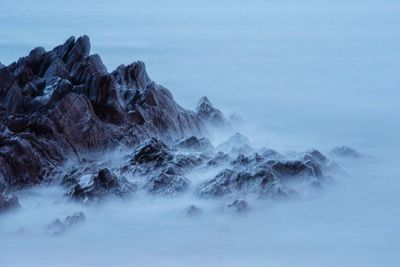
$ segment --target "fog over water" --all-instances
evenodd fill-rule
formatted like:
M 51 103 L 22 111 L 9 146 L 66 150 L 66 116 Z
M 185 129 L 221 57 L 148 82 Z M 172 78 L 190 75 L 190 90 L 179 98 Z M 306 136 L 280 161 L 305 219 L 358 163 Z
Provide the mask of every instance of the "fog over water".
M 29 52 L 34 46 L 44 46 L 47 50 L 63 42 L 71 35 L 87 34 L 91 37 L 92 53 L 99 53 L 110 72 L 119 65 L 141 60 L 145 62 L 150 78 L 170 89 L 179 104 L 193 110 L 201 96 L 205 95 L 227 115 L 234 110 L 247 120 L 240 130 L 250 138 L 255 147 L 266 146 L 282 152 L 315 148 L 326 154 L 335 145 L 348 145 L 366 156 L 357 160 L 336 160 L 341 170 L 330 174 L 333 179 L 322 192 L 301 195 L 295 199 L 283 201 L 248 198 L 252 211 L 244 217 L 221 213 L 219 209 L 227 200 L 200 200 L 194 193 L 196 181 L 211 178 L 215 173 L 193 173 L 188 177 L 192 182 L 190 191 L 181 196 L 165 198 L 140 195 L 127 202 L 114 200 L 98 206 L 84 206 L 68 202 L 60 188 L 38 188 L 18 193 L 23 209 L 0 217 L 0 266 L 294 266 L 399 266 L 398 252 L 400 248 L 400 179 L 399 175 L 400 123 L 400 2 L 392 0 L 340 1 L 257 1 L 141 1 L 131 0 L 100 1 L 0 0 L 0 63 L 8 64 Z M 44 226 L 57 217 L 63 218 L 79 210 L 84 211 L 88 219 L 86 223 L 63 235 L 54 237 L 45 234 Z M 204 213 L 197 218 L 187 218 L 183 211 L 190 203 L 203 207 Z

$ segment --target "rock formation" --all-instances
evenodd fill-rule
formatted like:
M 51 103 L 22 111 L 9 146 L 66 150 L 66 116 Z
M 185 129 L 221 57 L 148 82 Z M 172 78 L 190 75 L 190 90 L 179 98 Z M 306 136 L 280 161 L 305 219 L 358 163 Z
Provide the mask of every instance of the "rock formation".
M 84 153 L 112 148 L 120 144 L 131 146 L 138 144 L 145 138 L 153 137 L 170 142 L 180 138 L 207 135 L 207 130 L 199 116 L 195 112 L 186 110 L 177 104 L 169 91 L 151 80 L 148 76 L 143 62 L 135 62 L 127 66 L 122 65 L 110 74 L 97 54 L 90 55 L 90 40 L 85 34 L 77 39 L 71 37 L 63 44 L 47 52 L 43 47 L 34 48 L 28 55 L 11 64 L 0 69 L 0 174 L 7 186 L 20 188 L 52 181 L 52 177 L 57 174 L 57 168 L 69 157 L 78 157 Z

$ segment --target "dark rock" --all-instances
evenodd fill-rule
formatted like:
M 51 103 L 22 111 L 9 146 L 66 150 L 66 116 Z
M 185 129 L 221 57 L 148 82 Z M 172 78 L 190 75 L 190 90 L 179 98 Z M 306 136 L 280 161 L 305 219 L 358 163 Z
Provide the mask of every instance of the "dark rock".
M 355 158 L 355 159 L 363 157 L 361 155 L 361 154 L 354 149 L 346 146 L 340 146 L 333 148 L 330 152 L 331 155 L 339 157 Z
M 273 193 L 273 189 L 279 181 L 268 168 L 263 168 L 259 167 L 252 171 L 236 171 L 228 169 L 224 169 L 215 177 L 200 184 L 198 191 L 199 196 L 204 197 L 219 197 L 236 192 L 245 193 L 257 193 L 263 195 Z
M 135 62 L 127 66 L 121 66 L 110 74 L 98 55 L 90 55 L 90 42 L 87 36 L 77 38 L 71 37 L 64 43 L 47 52 L 43 47 L 34 48 L 28 55 L 11 64 L 0 68 L 0 162 L 4 168 L 0 168 L 0 173 L 11 186 L 23 187 L 54 180 L 53 174 L 71 155 L 78 157 L 84 153 L 112 148 L 121 144 L 130 146 L 135 145 L 141 140 L 153 137 L 169 141 L 194 135 L 199 136 L 207 136 L 207 129 L 195 112 L 186 110 L 177 104 L 168 90 L 152 81 L 148 76 L 143 62 Z M 25 158 L 32 158 L 31 162 Z
M 197 105 L 196 109 L 196 113 L 205 124 L 208 125 L 219 128 L 229 128 L 231 127 L 230 123 L 226 120 L 222 112 L 213 106 L 207 97 L 202 97 Z
M 192 217 L 200 215 L 202 212 L 202 210 L 198 207 L 194 205 L 189 205 L 185 210 L 186 215 L 190 217 Z
M 181 175 L 177 175 L 174 173 L 161 172 L 160 174 L 151 176 L 148 178 L 145 184 L 145 187 L 149 193 L 155 194 L 170 195 L 175 195 L 183 192 L 187 190 L 189 186 L 189 180 Z
M 227 203 L 227 207 L 228 211 L 230 211 L 234 213 L 243 214 L 249 212 L 250 208 L 248 204 L 245 200 L 241 199 L 238 199 L 228 204 Z
M 198 138 L 194 136 L 185 139 L 177 142 L 174 146 L 176 149 L 189 151 L 206 152 L 212 152 L 214 148 L 213 147 L 210 141 L 206 138 Z
M 132 195 L 136 192 L 137 186 L 128 181 L 125 177 L 118 177 L 107 168 L 99 171 L 98 174 L 92 177 L 90 183 L 87 185 L 76 184 L 67 194 L 74 199 L 84 202 L 93 201 L 97 201 L 105 197 L 110 196 L 115 196 L 124 198 Z
M 151 165 L 151 169 L 163 167 L 169 161 L 174 157 L 171 151 L 164 143 L 159 140 L 155 138 L 150 138 L 137 147 L 133 153 L 131 159 L 131 164 L 136 165 Z M 147 170 L 143 172 L 147 174 Z
M 271 164 L 272 165 L 272 169 L 277 176 L 283 177 L 287 177 L 303 175 L 314 176 L 319 176 L 321 173 L 319 169 L 318 168 L 316 172 L 315 170 L 316 166 L 309 165 L 301 161 L 278 161 Z
M 16 195 L 12 193 L 7 191 L 3 188 L 4 189 L 0 189 L 0 213 L 3 212 L 18 208 L 20 207 L 20 205 L 18 199 Z

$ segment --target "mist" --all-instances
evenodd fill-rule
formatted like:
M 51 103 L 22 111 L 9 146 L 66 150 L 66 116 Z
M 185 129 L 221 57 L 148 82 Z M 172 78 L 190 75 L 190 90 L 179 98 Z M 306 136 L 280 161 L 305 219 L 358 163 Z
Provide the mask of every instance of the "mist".
M 195 196 L 196 183 L 213 177 L 219 170 L 191 172 L 187 178 L 192 182 L 188 192 L 172 198 L 140 194 L 129 200 L 111 200 L 99 205 L 83 205 L 68 201 L 59 187 L 41 187 L 18 192 L 23 209 L 0 216 L 0 266 L 258 266 L 398 266 L 397 252 L 400 247 L 400 214 L 398 209 L 400 184 L 398 169 L 399 162 L 400 66 L 400 3 L 396 1 L 290 1 L 156 1 L 80 1 L 56 2 L 48 0 L 28 1 L 16 0 L 0 3 L 0 63 L 9 64 L 39 45 L 50 49 L 72 35 L 88 34 L 92 42 L 92 53 L 99 53 L 110 72 L 120 64 L 143 60 L 151 78 L 171 90 L 177 102 L 187 109 L 194 109 L 198 100 L 205 95 L 228 116 L 232 111 L 240 114 L 246 121 L 236 129 L 248 137 L 255 148 L 268 147 L 284 153 L 315 148 L 327 155 L 333 146 L 348 145 L 362 154 L 361 159 L 331 158 L 340 167 L 329 174 L 331 178 L 321 191 L 301 191 L 298 197 L 286 200 L 246 198 L 251 208 L 247 216 L 238 216 L 222 211 L 227 199 L 202 199 Z M 88 221 L 62 235 L 53 236 L 46 233 L 45 225 L 57 218 L 63 218 L 77 211 L 84 211 Z M 203 209 L 203 214 L 194 218 L 185 217 L 185 208 L 192 203 Z M 116 154 L 105 153 L 99 160 L 120 160 Z M 213 144 L 217 145 L 227 137 L 214 135 Z

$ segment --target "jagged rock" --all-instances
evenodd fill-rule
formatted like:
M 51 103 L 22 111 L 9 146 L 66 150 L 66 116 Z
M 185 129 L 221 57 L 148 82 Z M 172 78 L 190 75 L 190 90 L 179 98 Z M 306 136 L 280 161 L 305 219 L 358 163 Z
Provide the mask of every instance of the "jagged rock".
M 175 195 L 183 192 L 187 190 L 189 186 L 189 180 L 183 176 L 177 174 L 173 171 L 167 171 L 156 175 L 150 176 L 145 183 L 145 187 L 148 192 L 154 194 L 171 195 Z
M 85 222 L 86 221 L 86 217 L 84 213 L 80 211 L 66 217 L 63 222 L 59 219 L 58 218 L 53 221 L 49 224 L 47 226 L 47 232 L 52 235 L 56 235 L 64 233 L 72 227 L 73 227 L 80 224 Z
M 189 205 L 185 210 L 186 215 L 190 217 L 192 217 L 200 215 L 202 212 L 202 210 L 198 207 L 194 205 Z
M 110 74 L 98 54 L 90 55 L 90 44 L 89 37 L 85 35 L 79 38 L 71 37 L 63 44 L 49 51 L 41 47 L 33 49 L 28 55 L 11 64 L 0 69 L 0 162 L 4 168 L 0 169 L 0 173 L 9 185 L 21 187 L 37 184 L 51 179 L 51 173 L 71 155 L 79 157 L 80 154 L 114 147 L 121 144 L 130 146 L 137 145 L 140 140 L 152 137 L 169 141 L 190 136 L 204 136 L 209 133 L 196 112 L 186 110 L 177 104 L 168 90 L 152 81 L 148 76 L 143 62 L 135 62 L 127 66 L 121 66 Z M 21 154 L 23 150 L 27 158 L 32 158 L 32 166 L 22 167 Z
M 164 143 L 159 140 L 155 138 L 150 138 L 137 147 L 133 153 L 131 159 L 131 165 L 145 165 L 143 169 L 139 171 L 143 174 L 145 174 L 157 168 L 163 167 L 174 157 L 171 151 Z
M 109 137 L 112 137 L 112 133 L 97 117 L 92 109 L 89 101 L 85 95 L 81 94 L 80 95 L 71 92 L 62 99 L 53 110 L 51 118 L 56 124 L 57 129 L 63 132 L 63 136 L 67 139 L 69 144 L 76 150 L 91 150 L 105 148 L 109 146 L 112 141 Z
M 226 205 L 228 211 L 239 214 L 243 214 L 249 212 L 250 208 L 248 204 L 245 200 L 241 199 L 238 199 Z
M 189 151 L 206 152 L 212 152 L 214 148 L 213 147 L 210 141 L 206 138 L 198 138 L 194 136 L 185 139 L 177 142 L 174 146 L 176 149 Z
M 262 168 L 260 167 L 251 172 L 249 171 L 236 171 L 229 169 L 224 169 L 212 179 L 201 183 L 198 188 L 198 194 L 202 197 L 219 197 L 236 192 L 243 193 L 257 193 L 262 195 L 265 194 L 273 193 L 272 186 L 279 182 L 279 181 L 268 168 Z
M 1 212 L 10 211 L 8 210 L 19 208 L 20 206 L 18 199 L 16 195 L 12 193 L 7 191 L 3 188 L 4 189 L 0 189 L 0 214 Z
M 81 201 L 85 202 L 92 201 L 96 201 L 108 196 L 115 196 L 124 198 L 130 196 L 136 192 L 137 186 L 128 181 L 125 177 L 118 177 L 106 168 L 99 171 L 98 174 L 92 177 L 90 182 L 86 185 L 76 184 L 67 194 L 72 198 Z
M 213 106 L 212 104 L 207 97 L 203 96 L 200 100 L 197 105 L 196 109 L 196 113 L 205 124 L 208 125 L 219 128 L 229 128 L 231 127 L 230 123 L 226 120 L 222 112 Z
M 354 149 L 346 146 L 337 146 L 339 147 L 334 147 L 330 152 L 331 155 L 339 157 L 355 158 L 355 159 L 363 157 L 361 155 L 361 154 Z

